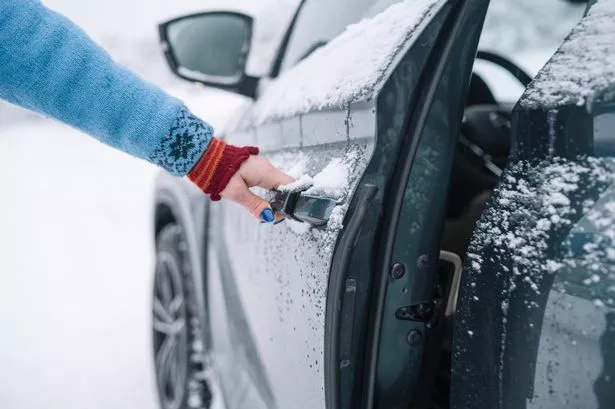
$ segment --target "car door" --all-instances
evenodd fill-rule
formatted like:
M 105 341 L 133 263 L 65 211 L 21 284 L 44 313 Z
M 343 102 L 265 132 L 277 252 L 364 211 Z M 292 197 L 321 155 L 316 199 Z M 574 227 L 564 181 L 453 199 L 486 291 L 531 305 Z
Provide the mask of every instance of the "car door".
M 525 91 L 513 112 L 514 143 L 510 163 L 477 226 L 469 251 L 460 293 L 453 366 L 452 400 L 454 408 L 576 408 L 599 409 L 615 407 L 615 234 L 614 230 L 615 168 L 615 99 L 612 91 L 615 80 L 612 62 L 615 55 L 613 3 L 606 1 L 591 2 L 587 13 Z
M 399 316 L 399 307 L 433 302 L 447 183 L 476 47 L 488 1 L 409 0 L 405 1 L 307 0 L 300 10 L 281 64 L 281 73 L 228 138 L 229 143 L 258 145 L 269 159 L 295 177 L 310 174 L 314 183 L 287 209 L 294 218 L 278 225 L 258 224 L 243 210 L 231 204 L 212 205 L 210 216 L 212 243 L 208 255 L 208 285 L 213 333 L 213 360 L 222 382 L 226 402 L 229 408 L 315 408 L 404 407 L 425 398 L 420 388 L 427 385 L 426 347 L 438 341 L 430 329 L 430 320 Z M 422 333 L 417 342 L 408 342 L 411 331 Z M 392 268 L 405 274 L 391 276 Z M 360 21 L 344 31 L 344 26 Z M 434 315 L 444 313 L 436 307 Z

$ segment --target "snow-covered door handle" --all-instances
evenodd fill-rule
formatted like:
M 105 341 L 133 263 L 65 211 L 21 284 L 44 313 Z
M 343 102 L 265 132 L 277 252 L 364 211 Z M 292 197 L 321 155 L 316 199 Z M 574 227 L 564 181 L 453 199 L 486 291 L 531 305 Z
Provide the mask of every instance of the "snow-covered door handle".
M 270 202 L 273 210 L 281 213 L 288 218 L 296 221 L 308 223 L 314 226 L 321 226 L 327 224 L 333 209 L 338 204 L 335 199 L 307 194 L 300 191 L 294 192 L 276 192 L 274 199 Z

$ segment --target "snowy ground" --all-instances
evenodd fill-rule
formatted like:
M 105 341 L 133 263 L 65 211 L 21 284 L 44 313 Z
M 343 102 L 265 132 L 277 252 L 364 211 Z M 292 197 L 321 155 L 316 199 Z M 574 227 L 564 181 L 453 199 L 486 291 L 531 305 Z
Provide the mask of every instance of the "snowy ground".
M 63 126 L 44 122 L 37 124 L 14 125 L 2 130 L 0 141 L 0 185 L 3 191 L 0 217 L 1 291 L 0 326 L 3 330 L 0 339 L 0 408 L 153 408 L 154 404 L 150 334 L 149 289 L 151 284 L 152 244 L 150 237 L 151 202 L 154 168 L 108 148 Z
M 150 302 L 153 250 L 151 227 L 154 167 L 111 149 L 67 127 L 17 109 L 0 106 L 0 329 L 0 408 L 21 409 L 113 409 L 157 408 L 151 347 Z M 49 0 L 47 4 L 69 15 L 106 46 L 116 58 L 186 100 L 192 109 L 220 126 L 237 100 L 219 92 L 198 90 L 173 79 L 166 69 L 155 39 L 155 19 L 180 13 L 174 5 L 163 6 L 153 1 L 124 0 L 88 1 Z M 133 8 L 118 14 L 112 30 L 96 22 L 97 17 L 109 22 L 120 9 L 120 3 Z
M 154 389 L 150 321 L 150 295 L 152 263 L 151 206 L 155 168 L 145 163 L 132 159 L 66 127 L 20 111 L 0 106 L 0 317 L 0 408 L 21 409 L 45 408 L 52 409 L 147 409 L 157 407 Z M 222 124 L 229 111 L 239 101 L 219 92 L 194 90 L 173 79 L 164 66 L 155 39 L 155 24 L 157 20 L 203 8 L 205 0 L 184 0 L 177 2 L 158 0 L 46 0 L 46 4 L 61 11 L 77 21 L 97 40 L 103 43 L 117 59 L 137 70 L 145 77 L 181 95 L 196 112 L 218 125 Z M 527 36 L 518 37 L 518 24 L 511 24 L 509 36 L 493 36 L 488 43 L 507 55 L 509 47 L 522 48 Z M 523 7 L 513 10 L 500 7 L 493 10 L 504 13 L 518 12 L 520 23 L 526 16 Z M 534 72 L 544 61 L 543 53 L 526 67 Z M 535 31 L 544 37 L 545 27 Z M 560 0 L 543 0 L 548 4 Z

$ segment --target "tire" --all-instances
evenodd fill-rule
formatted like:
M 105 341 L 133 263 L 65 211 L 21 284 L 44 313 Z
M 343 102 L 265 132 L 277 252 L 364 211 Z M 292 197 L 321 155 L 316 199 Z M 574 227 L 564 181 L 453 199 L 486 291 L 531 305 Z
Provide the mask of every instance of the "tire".
M 156 261 L 153 294 L 153 340 L 156 380 L 161 409 L 209 408 L 211 404 L 211 394 L 204 375 L 204 353 L 202 331 L 196 312 L 196 302 L 189 257 L 184 233 L 178 225 L 173 223 L 164 227 L 157 236 L 156 245 Z

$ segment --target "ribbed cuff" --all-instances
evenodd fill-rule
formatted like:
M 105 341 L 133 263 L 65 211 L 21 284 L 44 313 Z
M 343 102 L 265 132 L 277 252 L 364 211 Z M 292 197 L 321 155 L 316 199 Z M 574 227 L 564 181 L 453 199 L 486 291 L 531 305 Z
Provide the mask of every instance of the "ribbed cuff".
M 205 193 L 210 195 L 211 200 L 216 201 L 221 199 L 220 194 L 226 187 L 230 179 L 239 169 L 242 163 L 249 158 L 250 155 L 257 155 L 259 152 L 258 148 L 250 146 L 246 147 L 238 147 L 230 145 L 216 138 L 212 138 L 207 150 L 199 160 L 195 166 L 188 174 L 189 179 L 194 183 Z

